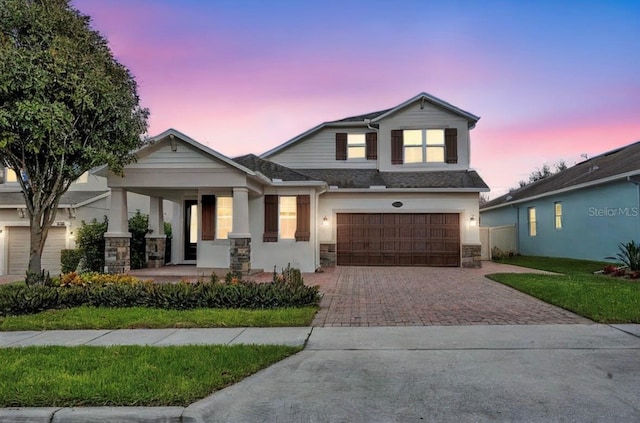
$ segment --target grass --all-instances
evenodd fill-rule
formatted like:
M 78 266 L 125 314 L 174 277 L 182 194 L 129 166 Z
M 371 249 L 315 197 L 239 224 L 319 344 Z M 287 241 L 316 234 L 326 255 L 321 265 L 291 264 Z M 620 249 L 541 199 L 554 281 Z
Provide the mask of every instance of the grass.
M 231 384 L 235 383 L 251 374 L 301 350 L 299 347 L 279 346 L 235 345 L 231 346 L 186 346 L 164 347 L 127 346 L 101 347 L 37 347 L 0 349 L 0 407 L 44 407 L 99 406 L 185 406 Z
M 626 279 L 619 279 L 601 275 L 593 275 L 594 271 L 602 269 L 608 263 L 560 258 L 536 257 L 528 257 L 524 256 L 500 260 L 504 263 L 561 273 L 561 275 L 519 274 L 499 274 L 487 275 L 491 279 L 509 286 L 552 304 L 556 305 L 597 322 L 604 323 L 640 323 L 640 282 Z
M 227 327 L 273 327 L 310 326 L 318 307 L 269 309 L 259 310 L 235 309 L 200 309 L 180 311 L 139 307 L 125 308 L 99 308 L 82 306 L 76 308 L 57 310 L 50 310 L 30 315 L 0 317 L 0 331 L 37 330 L 72 329 L 122 329 L 145 328 L 204 328 Z

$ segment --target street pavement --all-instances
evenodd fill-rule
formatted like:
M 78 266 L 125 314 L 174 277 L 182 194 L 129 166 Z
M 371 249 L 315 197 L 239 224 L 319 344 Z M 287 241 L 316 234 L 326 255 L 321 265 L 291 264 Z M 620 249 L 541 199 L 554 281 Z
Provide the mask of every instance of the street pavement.
M 505 325 L 362 327 L 268 328 L 18 332 L 0 332 L 0 347 L 14 347 L 32 345 L 92 345 L 137 344 L 160 345 L 258 343 L 306 345 L 303 351 L 187 407 L 108 407 L 0 409 L 0 422 L 32 421 L 39 422 L 413 422 L 640 422 L 640 325 L 557 324 L 553 325 Z

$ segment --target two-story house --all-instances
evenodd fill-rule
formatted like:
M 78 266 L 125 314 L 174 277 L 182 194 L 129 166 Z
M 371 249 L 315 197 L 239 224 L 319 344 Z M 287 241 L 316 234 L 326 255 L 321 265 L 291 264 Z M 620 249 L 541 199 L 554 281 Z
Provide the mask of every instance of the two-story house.
M 480 243 L 477 223 L 479 192 L 488 192 L 488 187 L 476 172 L 470 169 L 470 132 L 480 118 L 428 94 L 422 93 L 392 108 L 321 124 L 260 156 L 248 155 L 231 159 L 175 130 L 167 130 L 138 152 L 138 162 L 125 166 L 125 177 L 114 176 L 104 167 L 97 173 L 107 177 L 111 193 L 108 232 L 105 236 L 107 271 L 124 271 L 128 270 L 127 192 L 150 196 L 150 226 L 157 229 L 147 242 L 148 251 L 159 256 L 164 247 L 162 231 L 163 200 L 172 202 L 173 220 L 172 264 L 195 264 L 200 268 L 230 268 L 236 271 L 279 268 L 290 264 L 306 272 L 330 265 L 413 266 L 449 266 L 474 265 L 474 259 L 480 256 Z

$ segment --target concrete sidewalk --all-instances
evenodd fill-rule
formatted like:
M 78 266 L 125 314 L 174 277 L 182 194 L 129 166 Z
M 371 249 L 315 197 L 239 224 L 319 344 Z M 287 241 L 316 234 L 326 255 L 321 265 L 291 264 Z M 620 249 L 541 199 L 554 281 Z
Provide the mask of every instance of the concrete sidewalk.
M 314 328 L 134 330 L 128 331 L 65 331 L 0 333 L 0 340 L 4 346 L 33 345 L 109 345 L 115 342 L 157 345 L 181 345 L 187 343 L 284 343 L 298 345 L 309 337 L 305 350 L 187 407 L 108 407 L 0 409 L 0 422 L 28 421 L 41 422 L 226 422 L 317 421 L 383 422 L 428 421 L 486 422 L 531 421 L 627 422 L 640 420 L 640 406 L 636 400 L 640 384 L 640 325 L 590 325 L 467 326 Z

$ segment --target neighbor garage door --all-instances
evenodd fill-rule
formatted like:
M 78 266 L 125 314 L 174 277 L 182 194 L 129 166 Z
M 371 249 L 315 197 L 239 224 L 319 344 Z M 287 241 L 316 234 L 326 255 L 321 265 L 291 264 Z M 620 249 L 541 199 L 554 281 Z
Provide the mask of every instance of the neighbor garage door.
M 24 275 L 28 267 L 30 239 L 30 227 L 8 227 L 9 240 L 8 245 L 8 273 L 14 275 Z M 57 275 L 61 272 L 60 253 L 62 249 L 66 248 L 66 228 L 62 227 L 52 227 L 49 231 L 42 257 L 42 269 L 49 271 L 52 276 Z
M 460 266 L 460 238 L 459 215 L 444 213 L 422 214 L 392 214 L 338 213 L 337 218 L 337 265 L 390 266 Z

